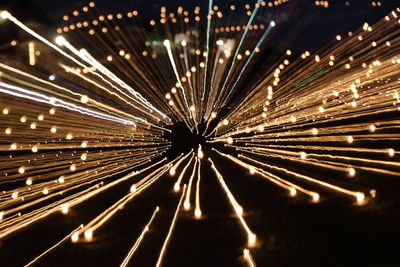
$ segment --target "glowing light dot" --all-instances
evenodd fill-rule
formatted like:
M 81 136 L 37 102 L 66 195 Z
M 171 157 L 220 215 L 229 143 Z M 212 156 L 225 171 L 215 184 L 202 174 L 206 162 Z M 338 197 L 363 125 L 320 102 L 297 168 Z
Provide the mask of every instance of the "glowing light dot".
M 3 19 L 7 19 L 11 17 L 11 14 L 7 11 L 3 10 L 5 11 L 1 11 L 0 13 L 0 17 Z
M 376 128 L 376 126 L 374 125 L 370 125 L 369 129 L 370 129 L 371 132 L 375 132 Z
M 216 118 L 217 114 L 214 112 L 211 113 L 211 118 L 214 118 L 212 119 Z
M 74 164 L 73 163 L 70 167 L 71 172 L 72 171 L 75 171 L 76 169 L 76 165 Z
M 91 241 L 93 238 L 93 231 L 91 229 L 87 229 L 84 233 L 85 240 L 87 241 Z
M 243 213 L 243 209 L 240 205 L 236 205 L 235 208 L 234 207 L 236 213 L 241 216 Z
M 61 36 L 57 36 L 55 40 L 56 44 L 57 44 L 61 46 L 66 44 L 67 42 L 65 38 Z
M 67 134 L 66 139 L 69 140 L 73 139 L 73 138 L 72 134 L 68 133 L 70 134 Z
M 170 168 L 169 173 L 170 176 L 174 176 L 176 173 L 175 168 L 171 167 L 173 168 Z
M 365 194 L 360 192 L 358 192 L 357 194 L 356 192 L 356 197 L 357 203 L 361 204 L 362 203 L 364 202 L 365 198 Z
M 318 129 L 316 128 L 312 128 L 311 132 L 312 132 L 313 135 L 317 135 L 318 133 Z
M 6 127 L 5 132 L 7 135 L 11 134 L 12 131 L 11 128 L 7 128 Z
M 4 115 L 8 115 L 9 113 L 9 109 L 8 108 L 4 108 L 2 112 L 3 112 Z
M 17 148 L 17 143 L 12 143 L 10 146 L 11 151 L 12 150 L 16 150 Z
M 184 204 L 184 208 L 185 210 L 189 210 L 190 206 L 190 202 L 186 200 L 185 200 Z
M 306 152 L 302 152 L 304 151 L 300 152 L 300 158 L 302 159 L 306 159 L 307 155 Z
M 228 137 L 227 139 L 227 143 L 230 144 L 234 143 L 233 142 L 233 138 L 232 137 Z
M 196 208 L 195 211 L 195 217 L 197 218 L 201 218 L 202 213 L 200 209 Z
M 22 123 L 25 123 L 27 121 L 27 117 L 26 116 L 22 116 L 20 119 L 21 124 Z
M 133 185 L 132 185 L 130 189 L 131 193 L 132 193 L 136 192 L 137 188 L 135 184 Z
M 229 123 L 230 122 L 226 119 L 224 119 L 223 122 L 224 125 L 228 125 Z
M 38 117 L 39 122 L 40 121 L 43 121 L 44 119 L 44 115 L 42 114 L 41 113 Z
M 347 142 L 350 144 L 353 143 L 354 139 L 352 136 L 348 136 L 347 138 Z
M 312 198 L 314 202 L 318 202 L 320 198 L 320 195 L 317 193 L 313 193 L 312 196 Z
M 11 196 L 12 196 L 13 199 L 16 199 L 18 196 L 18 192 L 13 192 Z
M 87 158 L 87 154 L 85 153 L 84 152 L 81 156 L 81 160 L 86 160 Z
M 43 192 L 42 190 L 43 194 L 45 194 L 45 195 L 49 193 L 49 191 L 46 187 L 44 190 L 43 188 Z
M 83 148 L 86 148 L 88 145 L 88 141 L 83 141 L 81 144 L 82 149 Z
M 180 190 L 180 185 L 177 183 L 175 183 L 174 186 L 174 191 L 177 192 Z
M 26 185 L 32 185 L 32 179 L 30 178 L 29 177 L 26 181 Z
M 60 176 L 58 179 L 59 184 L 60 183 L 64 183 L 65 180 L 63 176 Z
M 255 174 L 256 171 L 254 167 L 252 165 L 249 169 L 250 174 Z
M 31 129 L 36 129 L 37 125 L 36 123 L 31 123 L 30 126 Z
M 354 168 L 350 167 L 348 170 L 348 173 L 350 177 L 354 177 L 356 174 L 356 170 Z
M 79 236 L 78 233 L 73 233 L 71 236 L 71 240 L 74 244 L 75 243 L 79 240 Z
M 52 128 L 51 126 L 50 132 L 52 133 L 56 133 L 57 131 L 57 129 L 54 125 Z
M 31 149 L 31 150 L 33 153 L 37 153 L 38 151 L 38 147 L 37 146 L 33 146 Z
M 218 46 L 222 46 L 224 43 L 224 41 L 222 40 L 217 40 L 216 43 Z
M 251 248 L 252 247 L 255 245 L 256 241 L 256 235 L 254 233 L 250 233 L 249 235 L 248 233 L 248 244 Z
M 191 105 L 193 106 L 190 106 L 190 111 L 194 112 L 195 110 L 195 106 Z
M 297 192 L 298 191 L 294 188 L 290 188 L 290 194 L 292 197 L 296 196 Z
M 170 41 L 168 40 L 164 40 L 163 43 L 164 46 L 166 47 L 170 47 Z
M 319 112 L 321 112 L 321 113 L 325 111 L 324 107 L 320 106 L 319 108 Z
M 69 210 L 69 208 L 68 204 L 62 204 L 61 207 L 61 211 L 63 214 L 67 214 Z
M 21 174 L 25 173 L 25 167 L 23 166 L 21 166 L 18 170 L 19 173 Z
M 88 96 L 84 95 L 82 95 L 80 101 L 83 103 L 87 103 L 89 100 Z
M 388 151 L 389 156 L 392 157 L 395 155 L 395 150 L 393 148 L 389 148 Z

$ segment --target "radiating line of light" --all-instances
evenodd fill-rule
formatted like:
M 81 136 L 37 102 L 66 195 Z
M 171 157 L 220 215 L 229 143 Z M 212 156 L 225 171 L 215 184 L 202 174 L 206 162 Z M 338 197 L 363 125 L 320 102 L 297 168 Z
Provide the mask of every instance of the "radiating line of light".
M 120 265 L 120 267 L 126 267 L 131 259 L 134 253 L 135 253 L 143 239 L 145 235 L 149 230 L 151 225 L 159 210 L 159 207 L 157 206 L 154 211 L 150 219 L 139 236 L 134 244 L 123 261 Z
M 88 199 L 124 181 L 152 168 L 166 160 L 166 157 L 164 159 L 138 171 L 134 171 L 117 180 L 114 181 L 101 187 L 97 185 L 94 186 L 70 196 L 65 199 L 55 202 L 49 205 L 50 207 L 46 209 L 44 208 L 35 210 L 34 213 L 29 220 L 26 220 L 16 225 L 15 222 L 12 228 L 3 230 L 0 233 L 0 238 L 1 238 L 31 224 L 32 223 L 44 218 L 49 215 L 55 212 L 62 210 L 64 206 L 68 208 L 72 207 L 78 204 L 83 202 Z M 71 237 L 71 239 L 79 237 L 75 233 Z M 96 189 L 92 191 L 93 187 Z M 24 215 L 20 216 L 23 217 Z
M 192 148 L 190 152 L 189 152 L 176 163 L 170 168 L 169 172 L 170 176 L 174 176 L 176 172 L 176 170 L 179 166 L 193 151 L 193 150 Z
M 166 47 L 170 62 L 173 68 L 174 72 L 175 75 L 182 92 L 185 103 L 187 110 L 187 111 L 189 115 L 191 119 L 192 117 L 189 106 L 186 96 L 185 91 L 178 73 L 174 59 L 171 48 L 171 45 L 169 40 L 164 40 L 163 45 Z
M 184 185 L 180 199 L 172 221 L 166 238 L 164 242 L 158 258 L 158 260 L 156 264 L 156 267 L 160 267 L 167 248 L 167 246 L 172 235 L 173 230 L 176 223 L 177 218 L 183 201 L 186 189 L 186 184 L 184 184 Z
M 90 68 L 89 68 L 68 54 L 66 53 L 55 45 L 50 42 L 46 39 L 32 30 L 13 16 L 12 14 L 7 11 L 2 11 L 1 14 L 2 18 L 8 19 L 25 31 L 54 49 L 61 54 L 74 62 L 80 66 L 91 71 Z M 138 95 L 134 95 L 136 96 L 140 95 L 140 99 L 144 99 L 140 94 L 135 91 Z M 160 113 L 165 117 L 163 118 L 167 118 L 166 114 Z M 147 99 L 145 101 L 148 103 Z M 157 112 L 159 112 L 156 108 Z
M 174 185 L 174 188 L 173 188 L 175 192 L 178 192 L 180 189 L 180 184 L 188 167 L 189 167 L 194 157 L 194 153 L 193 152 L 191 153 L 192 155 L 189 161 L 185 166 L 179 176 L 177 180 Z
M 139 104 L 146 107 L 151 110 L 155 111 L 164 117 L 169 119 L 167 116 L 152 105 L 139 93 L 132 88 L 124 82 L 100 63 L 94 58 L 84 49 L 78 50 L 73 46 L 64 38 L 60 37 L 62 41 L 59 41 L 60 45 L 63 45 L 73 53 L 80 58 L 89 64 L 93 66 L 107 77 L 111 78 L 111 80 L 115 82 L 120 86 L 126 89 L 141 101 L 139 103 L 137 100 L 130 98 L 135 101 Z M 94 73 L 90 68 L 87 68 L 89 72 Z M 113 88 L 118 89 L 110 83 L 109 83 Z M 140 109 L 137 106 L 136 108 L 146 113 L 145 111 Z M 153 116 L 151 113 L 147 115 Z
M 239 157 L 244 158 L 251 161 L 261 165 L 266 166 L 269 168 L 285 172 L 285 173 L 290 174 L 298 178 L 314 183 L 318 184 L 322 186 L 333 190 L 341 193 L 355 197 L 357 202 L 359 203 L 363 203 L 365 199 L 365 193 L 350 190 L 328 183 L 299 173 L 291 171 L 285 168 L 279 167 L 265 163 L 263 163 L 243 155 L 239 154 Z
M 0 83 L 0 92 L 18 97 L 29 99 L 33 101 L 49 104 L 51 103 L 54 106 L 60 107 L 87 115 L 102 119 L 116 122 L 121 123 L 125 125 L 132 125 L 135 123 L 131 121 L 119 118 L 106 114 L 84 108 L 75 104 L 70 103 L 57 98 L 51 97 L 35 92 L 29 90 L 14 86 L 1 82 Z M 1 88 L 2 87 L 21 92 L 19 93 Z
M 273 27 L 275 27 L 275 22 L 273 21 L 271 21 L 267 29 L 262 36 L 251 53 L 243 67 L 241 67 L 241 70 L 238 76 L 235 80 L 235 82 L 231 87 L 222 105 L 225 105 L 234 89 L 241 78 L 248 65 L 249 65 L 252 59 L 256 53 L 256 50 L 259 49 L 259 48 L 266 38 L 270 32 Z
M 206 53 L 207 55 L 205 59 L 205 66 L 203 84 L 203 92 L 201 100 L 202 102 L 203 103 L 206 90 L 207 77 L 208 65 L 209 52 L 210 44 L 210 36 L 211 18 L 212 18 L 211 14 L 213 2 L 213 0 L 209 0 L 208 10 L 207 19 L 207 26 L 206 45 Z
M 194 164 L 192 173 L 189 180 L 188 187 L 187 187 L 185 199 L 184 204 L 184 209 L 188 211 L 191 206 L 190 199 L 191 192 L 191 188 L 193 183 L 193 180 L 195 176 L 196 169 L 198 161 L 199 161 L 198 158 L 195 158 L 195 162 Z
M 85 238 L 88 242 L 92 240 L 94 231 L 96 230 L 106 223 L 117 212 L 133 198 L 140 194 L 141 192 L 145 190 L 162 176 L 168 170 L 172 163 L 171 162 L 162 166 L 154 171 L 138 182 L 132 185 L 130 193 L 129 193 L 120 199 L 84 226 L 85 227 L 74 234 L 79 237 L 79 236 L 83 231 Z
M 69 239 L 72 234 L 79 229 L 83 227 L 83 225 L 80 225 L 79 227 L 75 229 L 60 241 L 48 249 L 38 256 L 28 263 L 23 266 L 26 267 L 30 266 L 34 264 L 44 256 L 49 253 L 49 252 L 53 250 L 63 243 L 65 240 Z
M 198 173 L 197 171 L 198 177 L 196 185 L 196 192 L 195 205 L 195 209 L 194 214 L 197 219 L 200 219 L 202 215 L 200 204 L 200 182 L 201 176 L 200 172 L 201 166 L 201 161 L 199 158 L 198 163 Z
M 220 98 L 224 89 L 225 89 L 226 84 L 231 73 L 238 54 L 241 47 L 249 29 L 249 26 L 252 24 L 255 17 L 263 0 L 257 0 L 257 3 L 256 3 L 253 11 L 247 23 L 245 30 L 242 35 L 238 45 L 235 50 L 232 63 L 231 63 L 227 74 L 225 77 L 224 82 L 221 88 L 221 93 L 218 98 L 215 104 L 218 104 Z
M 256 243 L 256 236 L 251 230 L 243 218 L 242 213 L 243 215 L 243 210 L 236 200 L 226 184 L 223 179 L 222 175 L 220 174 L 211 158 L 208 158 L 211 164 L 211 167 L 215 173 L 217 177 L 219 182 L 224 190 L 234 210 L 237 217 L 241 223 L 241 224 L 243 228 L 247 234 L 247 242 L 249 247 L 254 247 Z
M 221 152 L 216 149 L 211 149 L 216 152 L 220 155 L 227 158 L 245 168 L 249 169 L 251 175 L 254 172 L 258 173 L 258 174 L 272 182 L 288 190 L 291 196 L 295 196 L 297 194 L 297 190 L 302 192 L 312 197 L 313 201 L 318 201 L 320 197 L 319 194 L 313 191 L 308 190 L 293 183 L 281 178 L 269 172 L 246 163 L 230 155 Z
M 244 258 L 250 267 L 256 267 L 256 265 L 253 258 L 252 257 L 250 253 L 249 249 L 245 249 L 244 248 L 243 253 Z

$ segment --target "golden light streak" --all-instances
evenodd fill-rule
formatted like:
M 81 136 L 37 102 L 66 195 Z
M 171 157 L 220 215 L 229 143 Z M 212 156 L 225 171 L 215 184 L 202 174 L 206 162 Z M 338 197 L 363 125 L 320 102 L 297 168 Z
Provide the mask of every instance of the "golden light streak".
M 33 260 L 23 266 L 26 267 L 31 266 L 36 263 L 44 256 L 50 252 L 55 249 L 59 246 L 65 241 L 70 238 L 70 236 L 74 235 L 75 232 L 79 229 L 83 227 L 83 225 L 80 225 L 79 227 L 75 229 L 69 234 L 60 241 L 42 253 L 35 258 Z
M 218 179 L 228 198 L 228 199 L 234 210 L 236 215 L 238 218 L 243 228 L 247 234 L 247 242 L 249 247 L 254 247 L 256 244 L 256 236 L 250 229 L 245 221 L 242 216 L 243 210 L 234 197 L 225 183 L 222 176 L 217 169 L 214 164 L 211 158 L 208 158 L 211 164 L 211 167 L 215 173 Z
M 249 249 L 243 249 L 243 254 L 244 258 L 249 266 L 252 267 L 256 267 L 256 265 L 250 253 Z
M 198 163 L 199 159 L 197 158 L 196 157 L 195 162 L 193 168 L 193 170 L 189 180 L 188 186 L 186 192 L 186 194 L 184 202 L 184 208 L 185 210 L 189 210 L 191 206 L 190 200 L 191 190 L 192 185 L 194 177 L 195 177 L 196 167 Z
M 195 207 L 194 214 L 197 219 L 200 219 L 202 215 L 202 213 L 200 205 L 200 182 L 201 176 L 200 172 L 201 164 L 201 160 L 198 160 L 198 168 L 197 172 L 198 176 L 196 184 L 196 190 Z
M 152 214 L 152 215 L 150 219 L 137 239 L 132 247 L 129 251 L 127 255 L 124 259 L 120 265 L 120 267 L 124 267 L 128 266 L 129 262 L 131 259 L 133 255 L 140 245 L 145 235 L 149 230 L 151 225 L 159 210 L 159 207 L 157 206 Z
M 180 208 L 182 205 L 186 189 L 186 184 L 184 184 L 181 196 L 179 201 L 173 218 L 165 240 L 164 242 L 157 261 L 156 266 L 157 267 L 161 266 L 162 262 L 164 256 L 169 242 L 171 237 L 179 214 Z

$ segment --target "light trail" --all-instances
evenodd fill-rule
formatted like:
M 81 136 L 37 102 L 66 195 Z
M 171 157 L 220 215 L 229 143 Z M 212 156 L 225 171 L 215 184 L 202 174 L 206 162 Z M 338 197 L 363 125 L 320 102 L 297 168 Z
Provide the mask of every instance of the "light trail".
M 194 214 L 197 219 L 200 219 L 202 215 L 202 213 L 200 205 L 200 182 L 201 176 L 200 171 L 201 165 L 201 161 L 199 158 L 198 163 L 198 170 L 197 172 L 198 176 L 196 184 L 196 192 L 195 203 L 195 207 Z
M 74 232 L 83 227 L 83 225 L 80 225 L 79 227 L 74 230 L 60 241 L 42 253 L 35 258 L 33 260 L 23 266 L 26 267 L 31 266 L 35 264 L 36 263 L 47 254 L 58 247 L 59 246 L 65 241 L 69 239 L 73 234 Z
M 248 264 L 251 267 L 256 267 L 256 265 L 250 253 L 249 249 L 244 249 L 243 251 L 243 255 L 245 260 Z
M 256 236 L 251 230 L 243 218 L 242 213 L 243 215 L 243 209 L 238 203 L 234 197 L 225 183 L 222 176 L 217 169 L 214 164 L 210 157 L 207 159 L 211 162 L 211 167 L 215 173 L 217 177 L 220 184 L 224 190 L 231 205 L 234 210 L 236 215 L 240 222 L 247 235 L 247 242 L 249 247 L 254 247 L 256 244 Z
M 152 214 L 152 215 L 150 219 L 139 236 L 134 244 L 120 265 L 120 267 L 124 267 L 128 266 L 129 262 L 136 251 L 140 245 L 145 235 L 149 230 L 151 225 L 159 210 L 159 209 L 158 205 Z
M 180 184 L 181 184 L 183 177 L 184 179 L 184 174 L 185 174 L 187 169 L 190 165 L 194 157 L 194 153 L 191 153 L 192 156 L 191 157 L 189 161 L 185 166 L 179 176 L 177 180 L 174 184 L 174 187 L 173 188 L 175 192 L 179 192 L 180 188 Z
M 191 206 L 190 200 L 191 190 L 194 178 L 195 177 L 196 167 L 198 163 L 199 159 L 197 158 L 195 158 L 195 162 L 194 164 L 192 173 L 189 179 L 188 188 L 187 186 L 186 194 L 184 202 L 184 208 L 185 210 L 189 210 Z
M 186 189 L 186 184 L 184 184 L 181 196 L 179 201 L 170 226 L 168 232 L 168 233 L 161 249 L 156 265 L 156 267 L 158 267 L 162 265 L 162 261 L 167 249 L 168 244 L 170 241 L 179 213 L 184 197 Z

